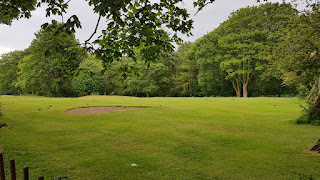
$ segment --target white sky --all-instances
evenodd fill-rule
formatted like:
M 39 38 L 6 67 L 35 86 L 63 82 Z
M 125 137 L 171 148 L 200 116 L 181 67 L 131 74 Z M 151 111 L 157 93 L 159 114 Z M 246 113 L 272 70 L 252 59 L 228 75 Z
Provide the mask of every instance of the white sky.
M 185 0 L 183 5 L 188 9 L 194 22 L 194 29 L 192 30 L 193 36 L 191 37 L 182 36 L 183 41 L 194 41 L 211 31 L 228 18 L 229 14 L 237 9 L 249 6 L 261 4 L 256 2 L 256 0 L 217 0 L 213 3 L 208 5 L 194 17 L 196 10 L 192 5 L 193 0 Z M 40 28 L 41 24 L 51 21 L 50 19 L 45 17 L 45 8 L 40 8 L 33 12 L 31 19 L 22 19 L 14 21 L 11 26 L 0 24 L 0 54 L 15 50 L 22 50 L 28 47 L 35 36 L 34 35 Z M 71 0 L 67 15 L 66 15 L 65 19 L 74 14 L 78 16 L 82 24 L 82 29 L 77 29 L 76 37 L 81 42 L 89 38 L 94 30 L 98 16 L 92 12 L 92 10 L 85 0 Z M 282 2 L 282 0 L 270 0 L 267 2 Z

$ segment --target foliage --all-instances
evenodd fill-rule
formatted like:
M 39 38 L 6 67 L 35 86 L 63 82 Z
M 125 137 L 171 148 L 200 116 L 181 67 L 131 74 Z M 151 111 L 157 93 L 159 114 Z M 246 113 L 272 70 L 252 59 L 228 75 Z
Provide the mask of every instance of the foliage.
M 124 83 L 124 75 L 122 71 L 119 69 L 123 68 L 124 65 L 120 61 L 116 61 L 112 63 L 111 67 L 108 68 L 108 69 L 103 75 L 105 82 L 104 80 L 104 85 L 105 89 L 104 92 L 105 96 L 107 94 L 114 95 L 112 94 L 122 95 L 126 95 L 125 91 L 126 87 Z
M 198 82 L 197 78 L 199 69 L 195 58 L 192 51 L 194 44 L 195 43 L 188 42 L 181 44 L 178 49 L 175 64 L 175 70 L 173 76 L 173 82 L 174 90 L 177 96 L 198 96 L 199 94 L 198 89 Z
M 301 95 L 307 95 L 307 99 L 311 101 L 316 100 L 313 105 L 310 105 L 307 110 L 305 107 L 305 114 L 300 117 L 297 121 L 299 123 L 306 123 L 319 125 L 320 113 L 319 115 L 320 107 L 320 95 L 319 91 L 320 85 L 320 62 L 320 58 L 319 54 L 320 46 L 319 42 L 320 14 L 320 5 L 316 2 L 310 5 L 310 9 L 301 14 L 292 28 L 292 29 L 282 40 L 278 47 L 277 51 L 278 59 L 272 64 L 281 68 L 283 72 L 284 84 L 294 85 L 297 87 Z
M 85 56 L 84 52 L 79 46 L 73 35 L 63 34 L 58 35 L 53 32 L 45 30 L 41 30 L 36 35 L 36 39 L 33 40 L 29 49 L 31 54 L 21 60 L 18 66 L 21 70 L 19 73 L 18 83 L 15 85 L 21 87 L 24 92 L 42 95 L 63 96 L 70 96 L 72 93 L 70 86 L 73 75 L 81 62 L 82 62 Z
M 297 124 L 310 124 L 320 126 L 320 111 L 316 110 L 313 109 L 313 103 L 310 102 L 309 101 L 307 106 L 304 106 L 300 105 L 301 108 L 303 108 L 303 113 L 296 121 Z
M 11 25 L 13 19 L 26 18 L 30 18 L 31 16 L 31 12 L 35 10 L 36 8 L 36 4 L 37 0 L 18 0 L 14 1 L 2 0 L 0 3 L 0 24 L 4 24 Z
M 214 31 L 211 32 L 196 41 L 193 49 L 192 50 L 194 55 L 197 60 L 197 63 L 199 67 L 198 82 L 201 89 L 202 93 L 207 96 L 231 96 L 233 95 L 231 83 L 225 80 L 225 73 L 221 70 L 220 66 L 220 62 L 217 60 L 216 55 L 222 52 L 218 45 L 218 34 Z
M 153 63 L 149 65 L 144 62 L 140 60 L 134 65 L 140 70 L 138 75 L 128 77 L 125 81 L 127 85 L 127 90 L 131 92 L 129 93 L 133 95 L 138 95 L 145 94 L 146 97 L 153 96 L 163 96 L 168 93 L 168 89 L 170 82 L 170 76 L 168 67 L 166 66 L 162 63 Z
M 292 29 L 287 35 L 283 37 L 281 43 L 280 43 L 276 52 L 278 59 L 274 61 L 275 66 L 281 67 L 283 74 L 284 83 L 289 85 L 292 84 L 297 86 L 301 93 L 301 94 L 305 95 L 313 86 L 318 84 L 319 80 L 320 68 L 320 59 L 319 52 L 320 48 L 319 39 L 320 15 L 319 6 L 313 5 L 312 10 L 303 14 L 298 18 L 297 18 L 295 26 L 294 25 Z
M 14 95 L 18 94 L 22 91 L 17 87 L 14 85 L 17 83 L 19 70 L 18 65 L 21 59 L 22 59 L 26 56 L 29 55 L 29 49 L 22 51 L 15 51 L 4 54 L 1 55 L 0 64 L 0 80 L 1 78 L 0 85 L 0 94 L 9 94 Z
M 92 93 L 96 93 L 103 92 L 104 90 L 104 79 L 102 74 L 101 76 L 101 72 L 103 69 L 102 63 L 92 58 L 88 58 L 88 59 L 81 63 L 79 67 L 78 73 L 73 77 L 71 85 L 73 90 L 79 94 L 80 95 L 89 95 Z
M 94 51 L 95 55 L 104 62 L 110 64 L 114 60 L 119 60 L 124 56 L 135 59 L 135 53 L 133 49 L 141 48 L 141 52 L 143 59 L 150 61 L 156 60 L 163 51 L 168 52 L 173 51 L 173 42 L 179 43 L 182 40 L 176 35 L 179 33 L 190 35 L 193 23 L 187 10 L 180 5 L 184 0 L 162 0 L 158 1 L 144 0 L 138 0 L 134 1 L 130 0 L 105 1 L 101 0 L 88 0 L 88 3 L 99 16 L 97 23 L 98 27 L 101 18 L 105 19 L 107 23 L 106 28 L 102 30 L 102 35 L 92 42 L 99 46 L 96 50 L 92 44 L 91 37 L 83 43 L 89 51 Z M 69 1 L 63 0 L 31 0 L 25 1 L 5 1 L 0 4 L 0 23 L 9 24 L 15 19 L 24 17 L 28 18 L 31 16 L 31 12 L 41 5 L 47 4 L 46 12 L 46 16 L 57 15 L 63 15 L 67 10 Z M 53 28 L 57 33 L 62 32 L 72 35 L 76 28 L 81 28 L 81 23 L 76 15 L 72 15 L 60 27 L 55 19 L 50 24 L 46 23 L 41 27 L 45 28 Z M 200 10 L 209 3 L 216 1 L 214 0 L 198 0 L 193 2 L 193 6 Z M 162 29 L 167 29 L 174 33 L 168 33 Z
M 206 84 L 206 76 L 209 74 L 213 76 L 212 80 L 219 85 L 214 87 L 222 87 L 223 81 L 217 78 L 222 77 L 231 81 L 237 96 L 242 96 L 247 97 L 247 89 L 248 85 L 254 78 L 259 80 L 259 77 L 268 65 L 268 60 L 272 57 L 274 49 L 277 45 L 279 38 L 284 35 L 286 28 L 292 24 L 292 18 L 297 15 L 297 12 L 290 4 L 269 3 L 258 6 L 250 7 L 240 9 L 232 13 L 228 20 L 224 22 L 216 29 L 198 41 L 196 45 L 196 55 L 201 68 L 199 77 L 202 83 L 208 86 L 210 83 Z
M 171 74 L 169 69 L 170 63 L 166 58 L 162 57 L 161 62 L 148 64 L 143 61 L 141 57 L 138 56 L 136 62 L 133 62 L 127 58 L 123 57 L 122 61 L 118 61 L 114 62 L 106 71 L 103 71 L 103 67 L 101 63 L 95 59 L 90 58 L 82 63 L 79 68 L 77 73 L 74 77 L 72 81 L 72 86 L 75 91 L 81 95 L 87 95 L 93 93 L 93 92 L 101 94 L 131 95 L 136 96 L 165 96 L 170 94 L 171 86 Z M 120 70 L 129 67 L 131 67 L 135 65 L 136 73 L 125 74 Z

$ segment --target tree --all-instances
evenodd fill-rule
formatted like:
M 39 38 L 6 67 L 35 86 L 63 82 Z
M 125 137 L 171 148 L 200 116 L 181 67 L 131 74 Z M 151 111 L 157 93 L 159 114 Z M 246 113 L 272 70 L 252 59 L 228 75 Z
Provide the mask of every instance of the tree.
M 17 83 L 19 70 L 18 65 L 21 59 L 22 59 L 29 54 L 28 48 L 27 50 L 23 51 L 15 51 L 4 54 L 1 55 L 0 64 L 0 80 L 1 78 L 0 85 L 0 94 L 9 94 L 14 95 L 20 93 L 20 89 L 14 86 Z
M 219 47 L 218 40 L 219 36 L 216 30 L 214 30 L 196 41 L 193 49 L 197 63 L 199 66 L 199 71 L 198 80 L 202 93 L 208 96 L 214 95 L 217 96 L 232 96 L 233 92 L 230 92 L 230 89 L 232 89 L 232 85 L 230 85 L 229 81 L 225 80 L 226 73 L 221 70 L 220 65 L 220 61 L 216 57 L 216 55 L 223 53 Z
M 112 94 L 124 95 L 127 93 L 125 92 L 126 86 L 124 82 L 124 73 L 120 70 L 124 67 L 123 62 L 119 61 L 115 61 L 109 66 L 107 71 L 105 71 L 103 75 L 104 79 L 104 95 L 109 94 L 114 95 Z
M 259 52 L 262 50 L 263 46 L 262 42 L 256 41 L 250 37 L 263 36 L 263 35 L 256 31 L 257 32 L 243 32 L 243 34 L 229 34 L 220 39 L 219 45 L 227 52 L 226 54 L 218 57 L 218 61 L 221 61 L 220 66 L 221 70 L 227 73 L 226 79 L 231 80 L 233 86 L 236 92 L 238 98 L 241 96 L 241 90 L 244 97 L 248 97 L 248 93 L 247 89 L 249 81 L 252 76 L 252 74 L 256 67 L 265 62 L 263 62 L 264 59 L 260 57 Z
M 194 55 L 193 52 L 194 43 L 188 42 L 184 43 L 182 43 L 179 47 L 177 51 L 177 60 L 175 66 L 175 71 L 173 79 L 174 81 L 174 87 L 176 92 L 181 96 L 191 96 L 189 97 L 196 95 L 198 92 L 198 77 L 199 69 Z
M 319 54 L 320 46 L 319 42 L 320 40 L 319 33 L 320 23 L 320 5 L 316 3 L 311 5 L 311 9 L 301 14 L 301 15 L 297 20 L 295 25 L 291 32 L 286 35 L 282 40 L 277 50 L 278 60 L 274 61 L 274 65 L 280 67 L 284 71 L 283 76 L 285 84 L 294 84 L 298 86 L 300 91 L 304 94 L 306 91 L 310 91 L 308 98 L 309 100 L 318 99 L 313 106 L 313 110 L 320 111 L 320 93 L 316 94 L 316 90 L 320 84 L 319 78 L 320 70 L 320 58 Z
M 89 95 L 92 93 L 98 93 L 106 91 L 104 85 L 105 87 L 104 76 L 100 73 L 103 69 L 102 63 L 89 56 L 91 58 L 89 58 L 80 64 L 79 69 L 77 74 L 73 77 L 71 85 L 73 90 L 74 90 L 80 95 Z
M 259 76 L 267 66 L 269 60 L 272 56 L 274 49 L 277 45 L 277 39 L 283 35 L 284 29 L 291 23 L 290 19 L 298 13 L 290 4 L 268 3 L 258 6 L 260 7 L 249 7 L 240 9 L 233 13 L 231 15 L 228 20 L 223 23 L 211 33 L 207 36 L 211 38 L 211 45 L 208 44 L 208 47 L 212 47 L 216 50 L 211 50 L 212 57 L 204 56 L 206 58 L 201 60 L 201 64 L 205 64 L 206 61 L 220 64 L 220 68 L 225 74 L 225 79 L 230 80 L 238 97 L 242 96 L 247 98 L 248 94 L 248 85 L 253 76 L 259 77 Z M 203 39 L 202 43 L 207 43 Z M 215 60 L 211 60 L 213 56 Z
M 43 95 L 64 96 L 71 95 L 70 85 L 73 75 L 85 56 L 85 52 L 77 45 L 79 44 L 75 39 L 74 35 L 64 34 L 57 34 L 51 31 L 45 30 L 41 30 L 36 34 L 36 38 L 33 40 L 29 49 L 31 54 L 21 60 L 18 66 L 20 69 L 20 76 L 16 85 L 21 87 L 25 92 Z
M 4 0 L 0 1 L 0 24 L 5 24 L 9 25 L 11 24 L 13 19 L 26 18 L 30 18 L 31 16 L 31 12 L 35 10 L 37 1 L 35 0 L 25 0 L 11 1 Z
M 130 64 L 138 69 L 138 74 L 129 76 L 125 81 L 126 86 L 129 93 L 136 96 L 144 94 L 146 97 L 153 96 L 163 96 L 169 93 L 170 87 L 169 88 L 170 82 L 170 77 L 169 68 L 162 62 L 166 60 L 164 59 L 160 62 L 149 64 L 144 62 L 144 61 L 140 59 L 135 63 Z

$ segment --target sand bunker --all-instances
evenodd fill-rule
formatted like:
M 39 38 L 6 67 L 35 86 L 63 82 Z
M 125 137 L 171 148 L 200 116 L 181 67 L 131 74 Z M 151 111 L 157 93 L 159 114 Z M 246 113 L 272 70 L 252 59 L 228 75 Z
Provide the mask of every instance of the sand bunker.
M 95 114 L 107 112 L 120 111 L 124 110 L 137 109 L 146 108 L 144 107 L 124 107 L 126 106 L 119 107 L 115 106 L 111 107 L 113 106 L 105 106 L 103 107 L 84 107 L 72 109 L 66 111 L 66 113 L 71 114 Z

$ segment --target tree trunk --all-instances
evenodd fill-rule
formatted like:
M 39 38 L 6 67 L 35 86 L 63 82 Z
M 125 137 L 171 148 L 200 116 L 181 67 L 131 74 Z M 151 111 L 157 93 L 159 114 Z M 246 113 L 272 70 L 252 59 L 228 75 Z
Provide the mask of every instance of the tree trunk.
M 237 92 L 236 90 L 236 95 L 237 97 L 241 97 L 241 91 L 239 89 Z
M 247 83 L 243 83 L 243 97 L 248 97 L 248 93 L 247 88 L 248 83 L 246 82 Z
M 310 101 L 315 99 L 315 98 L 316 84 L 314 84 L 309 93 L 307 97 L 307 100 Z
M 147 92 L 146 96 L 147 94 L 147 99 L 149 96 L 149 92 Z
M 318 96 L 316 101 L 314 105 L 313 106 L 313 110 L 318 111 L 320 111 L 320 90 L 319 91 Z M 318 85 L 320 89 L 320 78 L 320 77 L 319 75 L 319 80 Z
M 249 81 L 250 77 L 250 73 L 247 72 L 244 76 L 243 74 L 243 81 L 242 85 L 243 93 L 243 97 L 246 97 L 244 98 L 248 97 L 248 92 L 247 88 Z M 244 70 L 246 70 L 245 68 Z
M 239 97 L 241 97 L 241 89 L 237 80 L 231 80 L 232 82 L 233 88 L 234 88 L 236 92 L 236 96 Z
M 318 95 L 318 97 L 314 105 L 313 106 L 313 110 L 320 111 L 320 95 Z
M 311 89 L 307 97 L 308 102 L 309 101 L 311 101 L 315 100 L 317 95 L 319 96 L 320 94 L 320 75 L 319 77 L 319 81 L 317 82 L 315 82 L 315 83 Z M 317 90 L 316 85 L 317 83 L 318 85 L 318 93 L 316 93 Z

